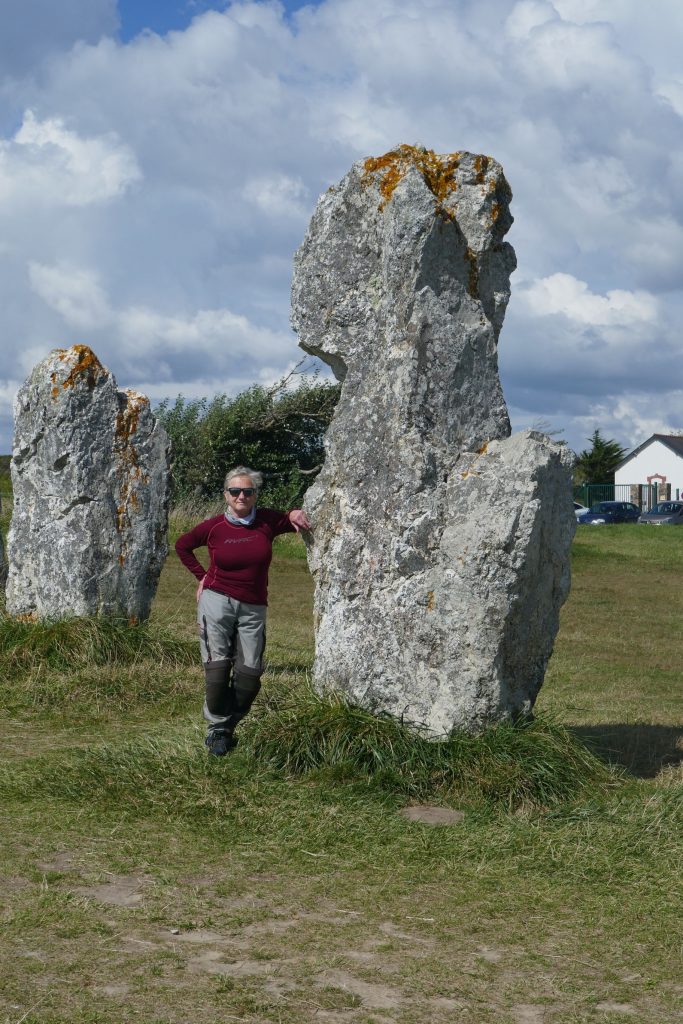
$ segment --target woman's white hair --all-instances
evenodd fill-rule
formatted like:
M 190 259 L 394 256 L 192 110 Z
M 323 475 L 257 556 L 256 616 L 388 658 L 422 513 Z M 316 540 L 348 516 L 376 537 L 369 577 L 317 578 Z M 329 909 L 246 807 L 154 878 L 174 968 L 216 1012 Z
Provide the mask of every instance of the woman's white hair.
M 260 491 L 263 485 L 263 474 L 245 466 L 237 466 L 227 472 L 224 482 L 224 490 L 227 490 L 230 484 L 230 481 L 238 477 L 248 477 L 252 483 L 257 492 Z

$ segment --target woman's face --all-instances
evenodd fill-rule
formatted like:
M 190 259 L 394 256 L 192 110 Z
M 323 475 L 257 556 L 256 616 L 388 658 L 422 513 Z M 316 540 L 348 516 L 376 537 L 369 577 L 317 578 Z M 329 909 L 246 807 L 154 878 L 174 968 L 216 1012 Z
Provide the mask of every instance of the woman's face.
M 234 516 L 238 518 L 243 518 L 249 515 L 256 502 L 257 494 L 256 490 L 250 477 L 246 476 L 238 476 L 230 480 L 228 487 L 224 493 L 227 504 L 229 509 Z M 245 488 L 252 491 L 251 495 L 243 493 Z M 236 490 L 240 493 L 235 494 L 229 493 Z

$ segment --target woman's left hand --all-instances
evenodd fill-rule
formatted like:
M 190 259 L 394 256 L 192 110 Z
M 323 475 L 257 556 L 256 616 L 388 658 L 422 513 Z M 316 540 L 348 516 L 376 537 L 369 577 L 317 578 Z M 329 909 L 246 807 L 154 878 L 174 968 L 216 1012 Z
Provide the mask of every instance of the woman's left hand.
M 300 509 L 295 509 L 289 512 L 288 517 L 290 522 L 298 533 L 301 529 L 309 530 L 311 526 L 310 520 L 304 511 Z

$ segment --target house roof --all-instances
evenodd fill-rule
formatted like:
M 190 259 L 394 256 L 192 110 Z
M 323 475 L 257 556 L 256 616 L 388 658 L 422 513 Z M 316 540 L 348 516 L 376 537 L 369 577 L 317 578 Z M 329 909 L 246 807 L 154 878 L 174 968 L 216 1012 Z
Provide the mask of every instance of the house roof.
M 654 434 L 626 456 L 614 469 L 618 470 L 634 457 L 655 441 L 659 441 L 675 453 L 683 458 L 683 436 L 675 435 Z

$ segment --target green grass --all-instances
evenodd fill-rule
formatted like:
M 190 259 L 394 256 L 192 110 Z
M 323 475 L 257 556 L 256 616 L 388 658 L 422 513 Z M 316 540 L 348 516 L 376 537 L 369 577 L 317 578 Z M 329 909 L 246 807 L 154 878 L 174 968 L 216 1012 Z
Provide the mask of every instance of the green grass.
M 195 645 L 155 621 L 132 626 L 125 620 L 105 619 L 73 619 L 40 622 L 20 621 L 4 615 L 0 619 L 0 670 L 6 679 L 44 669 L 60 672 L 86 666 L 122 666 L 151 661 L 169 667 L 194 664 L 196 656 Z
M 559 724 L 542 718 L 501 725 L 480 735 L 456 734 L 446 741 L 432 742 L 390 717 L 378 717 L 340 698 L 318 696 L 307 684 L 279 688 L 266 700 L 263 712 L 249 724 L 248 741 L 257 760 L 281 772 L 304 775 L 314 770 L 332 769 L 337 778 L 372 780 L 376 787 L 417 799 L 472 805 L 498 805 L 513 810 L 525 807 L 548 807 L 570 800 L 587 791 L 600 791 L 617 784 L 617 777 L 578 739 Z
M 321 701 L 307 684 L 312 654 L 311 585 L 298 536 L 279 539 L 271 574 L 267 673 L 264 688 L 232 757 L 209 761 L 201 742 L 201 670 L 195 657 L 194 582 L 171 554 L 165 568 L 151 621 L 144 628 L 76 622 L 41 626 L 0 622 L 0 796 L 3 841 L 0 862 L 0 1023 L 71 1024 L 262 1022 L 544 1024 L 640 1022 L 670 1024 L 680 1012 L 681 900 L 683 788 L 680 690 L 683 531 L 607 526 L 578 531 L 573 550 L 574 584 L 534 721 L 437 744 L 339 701 Z M 406 803 L 426 800 L 465 811 L 460 824 L 439 828 L 405 820 L 399 812 Z

